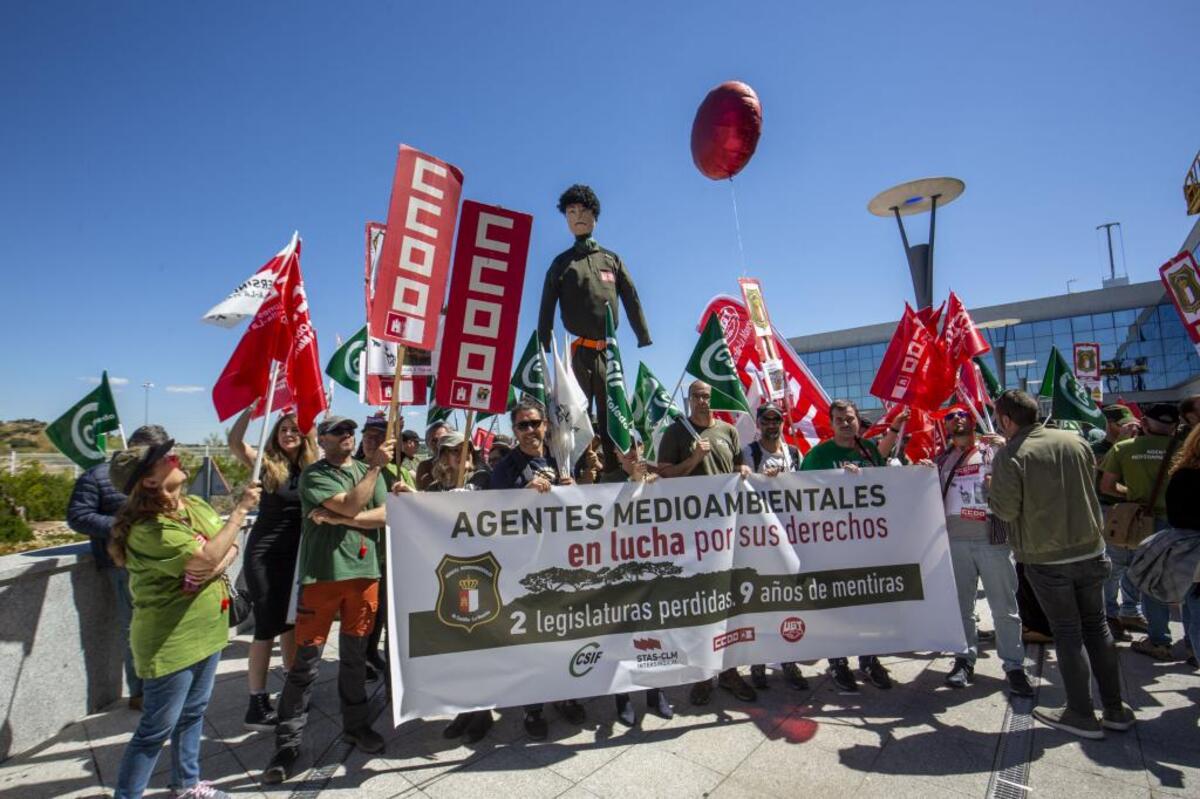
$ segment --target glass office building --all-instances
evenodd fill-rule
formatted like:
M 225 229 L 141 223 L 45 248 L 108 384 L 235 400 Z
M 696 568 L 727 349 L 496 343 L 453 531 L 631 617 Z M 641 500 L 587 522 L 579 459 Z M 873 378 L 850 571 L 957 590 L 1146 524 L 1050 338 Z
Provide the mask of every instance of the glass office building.
M 1160 281 L 1151 281 L 969 310 L 977 325 L 996 325 L 984 331 L 994 352 L 984 357 L 999 377 L 998 360 L 1004 360 L 1004 385 L 1036 393 L 1053 346 L 1071 363 L 1074 343 L 1094 342 L 1100 345 L 1105 397 L 1119 395 L 1133 401 L 1175 400 L 1200 391 L 1200 359 Z M 868 391 L 895 327 L 893 322 L 790 339 L 791 343 L 831 397 L 849 398 L 874 417 L 882 406 Z

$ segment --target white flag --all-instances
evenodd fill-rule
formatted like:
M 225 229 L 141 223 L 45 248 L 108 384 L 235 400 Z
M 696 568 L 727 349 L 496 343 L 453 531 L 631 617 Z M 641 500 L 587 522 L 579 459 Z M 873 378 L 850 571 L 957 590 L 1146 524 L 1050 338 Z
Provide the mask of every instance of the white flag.
M 560 474 L 570 475 L 574 465 L 592 441 L 594 434 L 588 412 L 587 400 L 570 367 L 560 359 L 557 344 L 552 337 L 554 381 L 554 386 L 549 398 L 549 418 L 550 426 L 548 442 L 549 451 L 558 463 Z
M 270 295 L 279 270 L 296 247 L 299 240 L 297 232 L 288 245 L 249 278 L 243 282 L 223 300 L 203 315 L 202 321 L 231 329 L 244 319 L 254 316 L 266 298 Z

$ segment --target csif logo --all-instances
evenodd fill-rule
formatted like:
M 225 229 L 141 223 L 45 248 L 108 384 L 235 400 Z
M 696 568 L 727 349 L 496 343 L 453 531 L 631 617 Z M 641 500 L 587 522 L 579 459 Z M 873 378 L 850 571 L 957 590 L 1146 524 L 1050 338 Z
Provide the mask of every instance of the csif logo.
M 593 641 L 584 645 L 572 655 L 569 664 L 569 673 L 576 678 L 584 676 L 592 671 L 602 658 L 603 652 L 598 642 Z

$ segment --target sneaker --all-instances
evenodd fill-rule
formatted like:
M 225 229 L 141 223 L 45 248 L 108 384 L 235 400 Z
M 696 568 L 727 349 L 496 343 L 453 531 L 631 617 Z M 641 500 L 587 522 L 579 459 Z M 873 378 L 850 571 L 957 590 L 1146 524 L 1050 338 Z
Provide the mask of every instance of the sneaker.
M 808 690 L 810 685 L 801 672 L 797 664 L 793 662 L 785 662 L 781 664 L 782 670 L 791 687 L 796 690 Z
M 689 697 L 691 704 L 699 706 L 706 705 L 710 702 L 713 689 L 711 679 L 706 679 L 693 684 L 691 688 Z
M 264 693 L 250 694 L 248 705 L 243 724 L 244 729 L 267 732 L 274 731 L 278 721 L 277 713 L 272 706 L 268 695 Z
M 965 658 L 959 657 L 955 659 L 954 665 L 951 671 L 945 679 L 945 684 L 956 689 L 962 689 L 966 688 L 973 678 L 973 665 Z
M 1018 668 L 1010 671 L 1006 674 L 1011 695 L 1026 697 L 1034 697 L 1035 691 L 1024 670 Z
M 548 733 L 548 725 L 541 710 L 526 710 L 523 723 L 526 732 L 529 737 L 534 740 L 546 740 Z
M 472 744 L 476 743 L 485 737 L 493 725 L 493 718 L 491 710 L 484 710 L 473 713 L 463 738 L 464 742 L 468 744 Z
M 629 694 L 617 694 L 615 697 L 617 713 L 616 712 L 617 719 L 624 727 L 633 727 L 636 723 L 636 715 Z
M 760 665 L 752 665 L 750 669 L 751 681 L 754 688 L 758 690 L 764 690 L 768 688 L 768 684 L 766 674 L 766 665 L 758 664 Z
M 730 692 L 738 699 L 745 702 L 753 702 L 757 700 L 757 692 L 744 679 L 734 667 L 725 671 L 720 674 L 717 680 L 717 686 Z
M 1032 710 L 1033 717 L 1051 727 L 1085 738 L 1098 740 L 1104 738 L 1103 728 L 1093 715 L 1086 715 L 1078 714 L 1066 708 L 1047 708 L 1037 707 Z
M 1130 729 L 1134 726 L 1136 719 L 1132 710 L 1123 703 L 1120 707 L 1112 710 L 1105 710 L 1102 715 L 1101 723 L 1104 728 L 1120 731 L 1125 731 Z
M 648 710 L 663 719 L 669 720 L 673 718 L 674 712 L 673 707 L 662 690 L 658 689 L 649 689 L 646 698 Z
M 1148 633 L 1148 621 L 1142 614 L 1135 614 L 1131 615 L 1121 614 L 1117 618 L 1125 629 L 1143 633 Z
M 1022 642 L 1029 644 L 1049 644 L 1053 643 L 1053 637 L 1042 633 L 1027 627 L 1023 627 L 1022 636 Z
M 830 666 L 829 672 L 835 687 L 840 695 L 853 695 L 859 693 L 859 688 L 856 680 L 848 665 L 844 663 L 839 663 Z
M 170 789 L 168 796 L 169 799 L 230 799 L 230 795 L 217 788 L 209 781 L 201 781 L 187 789 L 180 791 L 176 789 Z
M 362 751 L 368 753 L 378 753 L 383 751 L 385 747 L 385 740 L 367 724 L 363 726 L 348 730 L 343 730 L 342 735 L 343 739 L 353 744 Z
M 1134 642 L 1131 646 L 1132 650 L 1146 655 L 1159 661 L 1171 661 L 1175 659 L 1172 654 L 1170 644 L 1154 644 L 1147 636 Z
M 869 681 L 878 689 L 885 690 L 892 688 L 893 684 L 888 671 L 876 657 L 872 657 L 866 664 L 861 666 L 861 669 Z
M 466 730 L 468 725 L 472 720 L 473 713 L 468 712 L 457 714 L 450 724 L 444 728 L 442 734 L 445 739 L 456 739 L 462 736 Z
M 292 777 L 297 772 L 300 759 L 300 747 L 285 747 L 276 750 L 262 776 L 262 783 L 267 784 L 279 784 Z
M 584 707 L 576 700 L 572 699 L 555 703 L 555 707 L 564 717 L 568 722 L 574 725 L 581 725 L 586 719 L 586 712 Z
M 1114 641 L 1123 642 L 1127 642 L 1132 640 L 1131 635 L 1126 630 L 1119 618 L 1115 617 L 1107 617 L 1107 622 Z

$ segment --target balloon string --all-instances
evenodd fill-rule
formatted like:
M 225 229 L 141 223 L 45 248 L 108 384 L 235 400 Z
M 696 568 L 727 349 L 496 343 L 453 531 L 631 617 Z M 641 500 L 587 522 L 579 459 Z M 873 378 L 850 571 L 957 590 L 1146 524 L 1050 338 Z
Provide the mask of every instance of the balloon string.
M 732 204 L 739 255 L 742 273 L 742 277 L 746 277 L 746 262 L 740 225 L 740 221 L 736 197 L 736 193 L 732 177 L 729 177 L 729 183 L 731 191 Z

